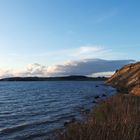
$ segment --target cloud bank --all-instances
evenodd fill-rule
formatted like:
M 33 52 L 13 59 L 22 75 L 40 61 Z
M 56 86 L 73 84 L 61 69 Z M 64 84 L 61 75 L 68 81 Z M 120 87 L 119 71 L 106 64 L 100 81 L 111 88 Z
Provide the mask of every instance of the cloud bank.
M 113 72 L 125 65 L 131 63 L 135 61 L 131 60 L 111 60 L 95 59 L 85 59 L 81 61 L 71 61 L 67 62 L 62 65 L 57 65 L 53 67 L 49 67 L 48 70 L 49 75 L 54 76 L 58 76 L 75 75 L 82 75 L 99 76 L 109 76 L 109 74 L 113 74 Z
M 43 77 L 58 76 L 77 75 L 84 75 L 96 77 L 99 76 L 111 76 L 114 72 L 117 68 L 118 69 L 127 64 L 132 63 L 135 61 L 133 60 L 112 60 L 94 59 L 82 59 L 84 60 L 74 61 L 68 61 L 64 63 L 59 65 L 49 66 L 48 67 L 37 63 L 27 65 L 25 69 L 23 70 L 4 70 L 0 69 L 0 78 L 18 76 L 26 77 L 31 76 L 38 76 Z M 86 51 L 88 50 L 84 50 L 84 48 L 83 47 L 83 51 Z

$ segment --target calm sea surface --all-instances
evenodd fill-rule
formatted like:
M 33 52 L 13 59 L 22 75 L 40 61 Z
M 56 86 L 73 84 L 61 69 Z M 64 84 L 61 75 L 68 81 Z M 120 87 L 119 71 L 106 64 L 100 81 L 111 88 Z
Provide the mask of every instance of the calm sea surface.
M 81 115 L 81 109 L 85 108 L 86 109 L 90 108 L 94 105 L 93 103 L 95 94 L 101 97 L 104 93 L 108 96 L 115 94 L 115 90 L 110 87 L 104 86 L 103 82 L 83 81 L 53 81 L 51 82 L 0 82 L 0 140 L 42 140 L 55 130 L 63 127 L 65 122 L 70 120 L 73 118 L 80 119 Z

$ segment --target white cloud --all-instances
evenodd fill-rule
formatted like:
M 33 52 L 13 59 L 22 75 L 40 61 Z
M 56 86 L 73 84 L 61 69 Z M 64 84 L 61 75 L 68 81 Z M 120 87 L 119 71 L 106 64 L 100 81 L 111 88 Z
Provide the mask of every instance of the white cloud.
M 75 60 L 91 59 L 92 57 L 92 59 L 95 58 L 103 58 L 101 59 L 107 58 L 108 55 L 110 58 L 111 53 L 112 55 L 112 50 L 107 49 L 106 50 L 104 46 L 96 45 L 83 45 L 85 46 L 81 46 L 77 48 L 73 48 L 60 51 L 56 53 L 58 55 L 59 54 L 60 59 L 62 55 L 63 56 L 65 56 L 66 55 L 68 59 Z
M 90 75 L 96 77 L 97 75 L 100 76 L 109 76 L 114 73 L 115 70 L 120 68 L 125 65 L 134 61 L 128 60 L 111 60 L 95 59 L 85 59 L 81 61 L 73 61 L 65 63 L 61 65 L 56 65 L 52 67 L 49 67 L 48 72 L 49 75 L 52 76 L 56 76 L 73 75 Z
M 31 74 L 36 75 L 38 76 L 39 74 L 40 76 L 45 74 L 45 73 L 47 70 L 46 66 L 41 65 L 37 63 L 33 63 L 35 64 L 31 64 L 27 65 L 26 70 L 26 71 L 29 75 L 33 75 Z
M 102 48 L 95 46 L 82 46 L 78 49 L 78 53 L 81 54 L 85 54 L 93 52 L 98 52 L 102 50 Z
M 5 77 L 22 76 L 26 77 L 31 76 L 47 77 L 52 76 L 57 76 L 76 75 L 84 75 L 97 77 L 98 76 L 109 76 L 113 74 L 115 70 L 120 68 L 125 65 L 134 61 L 128 60 L 112 60 L 94 59 L 82 59 L 84 60 L 74 61 L 68 61 L 60 65 L 49 66 L 47 67 L 43 65 L 36 63 L 27 65 L 25 69 L 21 70 L 4 70 L 0 69 L 0 76 L 1 78 Z
M 66 60 L 78 60 L 82 59 L 97 58 L 103 58 L 101 59 L 107 58 L 108 55 L 109 57 L 111 53 L 112 55 L 112 51 L 108 49 L 105 49 L 105 47 L 100 45 L 94 45 L 90 44 L 92 45 L 85 45 L 73 48 L 72 46 L 72 48 L 68 48 L 54 51 L 54 50 L 52 51 L 48 49 L 47 52 L 38 53 L 32 54 L 25 54 L 21 53 L 17 54 L 11 54 L 8 56 L 13 58 L 13 57 L 17 59 L 19 58 L 21 59 L 22 57 L 25 58 L 29 59 L 30 58 L 34 60 L 35 57 L 39 59 L 39 60 L 43 60 L 46 59 L 51 58 L 51 60 L 53 63 L 62 62 Z
M 18 69 L 10 69 L 8 70 L 0 69 L 0 78 L 7 77 L 20 76 L 24 77 L 35 76 L 47 76 L 46 74 L 47 70 L 46 66 L 40 65 L 42 64 L 35 63 L 34 64 L 30 64 L 25 67 L 25 69 L 19 70 L 21 69 L 16 70 Z
M 12 70 L 8 70 L 0 69 L 0 78 L 6 77 L 10 77 L 14 76 L 13 71 Z
M 86 46 L 82 46 L 76 49 L 71 50 L 74 52 L 70 54 L 72 54 L 72 56 L 80 58 L 85 58 L 83 59 L 91 57 L 95 57 L 104 51 L 104 49 L 100 46 L 94 46 L 88 45 Z
M 101 77 L 105 76 L 108 77 L 112 76 L 115 72 L 116 71 L 110 71 L 106 72 L 102 72 L 94 73 L 88 76 L 95 77 Z
M 50 57 L 55 57 L 59 56 L 59 58 L 63 57 L 61 58 L 66 57 L 68 59 L 77 60 L 91 58 L 96 58 L 100 57 L 104 54 L 106 54 L 111 50 L 108 50 L 104 49 L 104 47 L 96 45 L 83 45 L 85 46 L 81 46 L 76 48 L 65 49 L 54 52 L 48 52 L 48 54 L 45 54 Z

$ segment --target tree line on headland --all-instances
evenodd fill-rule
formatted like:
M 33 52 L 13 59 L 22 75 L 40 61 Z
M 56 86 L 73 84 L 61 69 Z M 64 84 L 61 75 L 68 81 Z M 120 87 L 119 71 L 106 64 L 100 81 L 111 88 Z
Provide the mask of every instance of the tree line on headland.
M 108 79 L 105 77 L 99 77 L 93 78 L 95 77 L 90 77 L 78 75 L 74 75 L 70 76 L 58 77 L 13 77 L 0 79 L 0 81 L 103 81 Z

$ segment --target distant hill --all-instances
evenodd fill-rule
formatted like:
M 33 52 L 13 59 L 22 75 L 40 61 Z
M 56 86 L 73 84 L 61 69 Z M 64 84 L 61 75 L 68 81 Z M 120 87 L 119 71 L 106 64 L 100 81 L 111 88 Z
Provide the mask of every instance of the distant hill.
M 116 71 L 116 72 L 111 78 L 107 80 L 107 84 L 111 85 L 111 86 L 115 87 L 120 91 L 129 93 L 137 95 L 140 95 L 140 62 L 133 64 L 131 64 L 127 65 L 122 68 L 121 69 Z
M 104 77 L 98 77 L 96 78 L 84 76 L 71 75 L 73 76 L 58 77 L 13 77 L 0 79 L 0 81 L 103 81 L 108 79 Z

